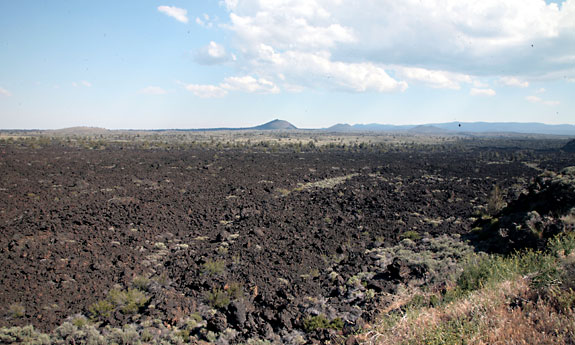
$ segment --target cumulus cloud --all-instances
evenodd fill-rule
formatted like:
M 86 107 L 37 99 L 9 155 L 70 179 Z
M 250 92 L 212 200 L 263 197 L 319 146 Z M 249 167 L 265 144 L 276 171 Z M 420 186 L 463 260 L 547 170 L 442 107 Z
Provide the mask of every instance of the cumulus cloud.
M 529 82 L 522 80 L 519 79 L 515 77 L 510 77 L 504 76 L 506 77 L 501 77 L 499 80 L 500 83 L 507 86 L 511 86 L 523 88 L 527 88 L 529 86 Z
M 539 97 L 535 96 L 527 96 L 525 99 L 529 102 L 534 103 L 545 104 L 543 105 L 554 106 L 558 105 L 561 103 L 558 101 L 552 101 L 544 100 Z
M 229 13 L 228 21 L 221 26 L 230 32 L 235 49 L 238 54 L 237 65 L 239 69 L 257 77 L 279 84 L 283 89 L 309 87 L 331 88 L 357 92 L 373 91 L 380 92 L 401 91 L 407 89 L 408 83 L 417 83 L 436 88 L 460 89 L 462 84 L 471 83 L 480 93 L 490 89 L 477 79 L 495 77 L 505 70 L 514 70 L 514 77 L 503 76 L 500 81 L 503 85 L 527 87 L 531 78 L 555 78 L 559 75 L 571 78 L 575 76 L 572 60 L 575 53 L 575 0 L 566 0 L 560 6 L 540 0 L 485 0 L 480 2 L 468 0 L 408 0 L 399 2 L 392 0 L 357 2 L 334 0 L 223 0 L 222 5 Z M 198 24 L 206 25 L 208 18 L 197 17 Z
M 263 78 L 256 78 L 247 74 L 246 76 L 232 77 L 225 78 L 223 82 L 218 85 L 207 85 L 189 84 L 184 86 L 187 90 L 193 92 L 197 97 L 207 98 L 224 97 L 230 91 L 238 91 L 248 93 L 273 94 L 281 92 L 278 86 L 272 82 Z
M 219 86 L 211 85 L 188 84 L 184 87 L 189 91 L 190 91 L 195 95 L 202 98 L 219 98 L 224 97 L 227 93 L 227 91 Z
M 354 62 L 340 61 L 332 58 L 331 50 L 342 44 L 350 44 L 357 41 L 353 29 L 336 22 L 324 5 L 318 1 L 287 0 L 278 2 L 264 1 L 226 1 L 225 5 L 230 11 L 230 22 L 226 27 L 236 35 L 237 50 L 243 54 L 241 62 L 248 68 L 264 78 L 283 75 L 281 82 L 287 90 L 300 90 L 304 87 L 316 87 L 358 92 L 372 91 L 385 92 L 407 89 L 406 81 L 397 81 L 389 75 L 383 66 L 369 62 Z
M 289 50 L 282 52 L 275 51 L 273 47 L 261 43 L 254 52 L 254 56 L 250 63 L 253 69 L 268 75 L 281 75 L 281 80 L 292 84 L 290 88 L 298 84 L 310 87 L 329 88 L 356 92 L 375 91 L 379 92 L 402 91 L 408 87 L 407 83 L 403 81 L 397 81 L 390 76 L 383 67 L 370 63 L 350 63 L 331 60 L 330 52 L 324 51 L 308 52 Z
M 460 83 L 472 83 L 472 78 L 468 75 L 457 73 L 453 73 L 445 71 L 431 70 L 414 67 L 404 67 L 398 66 L 393 68 L 398 74 L 409 80 L 421 82 L 431 87 L 436 88 L 460 89 Z
M 142 89 L 141 89 L 139 93 L 149 95 L 162 95 L 167 94 L 167 91 L 160 87 L 154 86 L 149 86 Z
M 213 41 L 211 41 L 207 46 L 203 47 L 196 53 L 195 57 L 195 61 L 201 64 L 211 65 L 212 64 L 217 64 L 225 62 L 229 60 L 230 58 L 227 53 L 225 47 Z
M 470 95 L 475 96 L 495 96 L 496 94 L 495 90 L 491 89 L 487 89 L 471 88 L 470 93 Z
M 546 91 L 546 89 L 544 88 L 540 88 L 535 91 L 535 92 L 539 94 L 547 92 Z
M 382 0 L 365 3 L 345 3 L 338 6 L 329 6 L 332 16 L 342 25 L 352 28 L 360 44 L 343 47 L 340 52 L 343 56 L 366 57 L 374 61 L 415 64 L 431 69 L 447 69 L 452 71 L 473 70 L 478 74 L 495 73 L 508 68 L 519 69 L 519 74 L 532 74 L 548 68 L 562 68 L 550 60 L 558 57 L 549 55 L 549 48 L 561 48 L 574 39 L 568 28 L 569 20 L 575 21 L 573 9 L 575 1 L 567 0 L 560 8 L 555 4 L 547 4 L 542 0 L 485 0 L 480 2 L 467 0 L 432 0 L 422 1 L 410 0 L 404 1 Z M 573 55 L 573 49 L 557 49 L 566 55 Z
M 188 22 L 187 11 L 187 10 L 179 8 L 172 6 L 158 6 L 158 11 L 176 19 L 177 20 L 181 22 L 186 23 Z
M 220 86 L 224 89 L 228 90 L 241 91 L 251 93 L 279 93 L 279 88 L 275 84 L 268 80 L 262 78 L 258 79 L 248 75 L 249 76 L 237 77 L 230 77 L 226 78 Z
M 12 96 L 12 93 L 9 91 L 1 87 L 0 88 L 0 95 L 8 97 Z

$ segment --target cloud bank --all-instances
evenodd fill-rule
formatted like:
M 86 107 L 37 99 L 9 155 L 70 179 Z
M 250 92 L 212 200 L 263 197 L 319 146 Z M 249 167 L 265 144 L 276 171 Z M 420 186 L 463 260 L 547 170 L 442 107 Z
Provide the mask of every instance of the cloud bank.
M 336 0 L 223 0 L 222 5 L 228 13 L 228 21 L 220 26 L 231 35 L 230 50 L 237 52 L 236 69 L 257 79 L 267 80 L 283 90 L 325 89 L 352 92 L 403 92 L 411 85 L 421 85 L 434 88 L 457 90 L 469 85 L 471 95 L 494 95 L 495 91 L 481 80 L 492 79 L 505 86 L 528 88 L 530 80 L 575 78 L 575 0 L 566 0 L 560 5 L 539 0 L 485 0 L 480 2 L 469 0 L 387 0 L 360 2 Z M 195 60 L 205 64 L 218 63 L 228 58 L 226 48 L 213 42 L 202 49 Z M 204 25 L 209 17 L 196 19 L 199 25 Z

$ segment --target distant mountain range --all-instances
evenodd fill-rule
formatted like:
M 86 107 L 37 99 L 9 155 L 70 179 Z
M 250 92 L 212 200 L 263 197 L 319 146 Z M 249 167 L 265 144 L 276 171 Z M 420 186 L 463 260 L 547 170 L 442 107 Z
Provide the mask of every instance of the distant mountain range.
M 263 131 L 268 130 L 280 131 L 299 130 L 318 131 L 339 133 L 352 132 L 376 132 L 403 133 L 435 135 L 494 135 L 503 134 L 507 135 L 532 134 L 575 136 L 575 125 L 564 124 L 558 125 L 552 125 L 540 123 L 498 122 L 459 122 L 437 123 L 418 125 L 394 125 L 373 123 L 369 124 L 337 124 L 327 128 L 313 129 L 298 128 L 289 122 L 284 120 L 276 119 L 261 125 L 241 128 L 207 128 L 185 129 L 165 129 L 151 130 L 156 132 L 175 131 L 224 131 L 253 130 Z M 110 133 L 108 129 L 91 127 L 74 127 L 57 130 L 46 131 L 56 134 L 67 135 L 74 134 L 78 135 L 101 134 Z
M 345 124 L 337 124 L 328 128 L 314 129 L 318 131 L 337 132 L 400 132 L 417 134 L 440 135 L 449 135 L 483 133 L 508 133 L 531 134 L 564 135 L 570 136 L 575 135 L 575 125 L 551 125 L 540 123 L 496 122 L 450 122 L 448 123 L 439 123 L 419 125 L 400 125 L 378 124 L 374 123 L 370 124 L 357 124 L 353 125 Z M 199 129 L 190 129 L 194 131 L 233 130 L 297 130 L 298 128 L 289 122 L 284 120 L 277 119 L 258 126 L 243 128 L 221 128 Z
M 497 122 L 450 122 L 448 123 L 440 123 L 420 125 L 397 125 L 375 124 L 358 124 L 354 125 L 344 124 L 337 124 L 331 127 L 325 129 L 326 131 L 339 132 L 369 131 L 372 132 L 406 132 L 426 134 L 454 134 L 477 133 L 510 133 L 533 134 L 568 135 L 575 135 L 575 126 L 566 124 L 558 125 L 551 125 L 540 123 Z

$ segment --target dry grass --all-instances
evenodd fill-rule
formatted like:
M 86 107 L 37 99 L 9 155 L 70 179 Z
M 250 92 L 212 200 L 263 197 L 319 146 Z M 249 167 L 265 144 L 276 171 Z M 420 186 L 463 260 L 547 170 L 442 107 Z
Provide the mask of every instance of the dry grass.
M 476 291 L 467 297 L 439 307 L 429 307 L 409 310 L 402 315 L 384 316 L 379 325 L 359 337 L 360 342 L 364 344 L 473 344 L 477 345 L 498 344 L 573 344 L 575 340 L 575 321 L 571 310 L 564 313 L 560 312 L 546 299 L 535 299 L 536 293 L 525 276 Z
M 348 175 L 331 178 L 324 179 L 319 181 L 302 184 L 300 183 L 296 190 L 305 190 L 313 188 L 332 188 L 339 184 L 343 183 L 350 179 L 359 175 L 358 173 L 353 173 Z

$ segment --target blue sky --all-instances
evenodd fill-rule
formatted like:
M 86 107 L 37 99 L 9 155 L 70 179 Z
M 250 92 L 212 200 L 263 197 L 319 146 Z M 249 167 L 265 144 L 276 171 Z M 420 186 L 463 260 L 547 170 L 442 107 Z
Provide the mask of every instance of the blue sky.
M 6 0 L 0 2 L 0 128 L 59 128 L 75 126 L 95 126 L 109 128 L 193 128 L 227 126 L 252 126 L 277 118 L 285 119 L 302 128 L 318 128 L 344 122 L 353 123 L 417 124 L 456 121 L 507 121 L 575 124 L 575 0 L 558 1 L 528 0 L 403 0 L 350 1 L 338 0 L 272 0 L 136 1 Z

